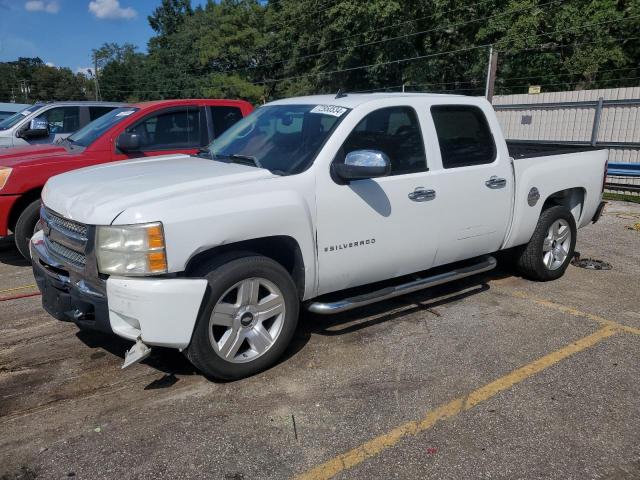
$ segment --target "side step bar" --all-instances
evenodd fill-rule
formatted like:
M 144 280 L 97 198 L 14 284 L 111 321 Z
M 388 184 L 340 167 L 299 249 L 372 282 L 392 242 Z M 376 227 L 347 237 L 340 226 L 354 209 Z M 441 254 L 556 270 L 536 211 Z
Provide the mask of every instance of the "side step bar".
M 487 256 L 482 258 L 475 264 L 462 267 L 450 271 L 424 278 L 422 278 L 399 285 L 386 287 L 374 292 L 367 293 L 333 302 L 323 302 L 313 301 L 308 303 L 306 307 L 310 312 L 318 314 L 334 314 L 339 313 L 388 299 L 449 282 L 494 269 L 498 263 L 493 256 Z

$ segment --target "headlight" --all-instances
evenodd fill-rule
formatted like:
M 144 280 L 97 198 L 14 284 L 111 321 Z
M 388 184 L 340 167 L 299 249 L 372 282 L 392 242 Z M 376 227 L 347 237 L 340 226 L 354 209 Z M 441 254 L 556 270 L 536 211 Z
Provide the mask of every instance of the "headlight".
M 96 254 L 100 273 L 115 275 L 127 275 L 138 276 L 167 273 L 167 264 L 163 228 L 160 222 L 146 224 L 119 226 L 99 226 L 97 232 Z
M 8 167 L 0 167 L 0 189 L 2 189 L 5 185 L 8 180 L 10 175 L 12 171 L 12 169 Z

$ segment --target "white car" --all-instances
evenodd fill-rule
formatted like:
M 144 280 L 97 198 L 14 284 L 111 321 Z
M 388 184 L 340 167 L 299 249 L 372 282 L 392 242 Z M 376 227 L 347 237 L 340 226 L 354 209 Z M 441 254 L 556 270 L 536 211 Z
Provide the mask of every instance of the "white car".
M 80 101 L 78 102 L 63 102 L 37 103 L 14 114 L 0 121 L 0 147 L 16 147 L 39 144 L 52 144 L 65 138 L 89 123 L 114 109 L 126 105 L 121 103 L 103 102 Z
M 79 170 L 52 178 L 43 189 L 42 231 L 33 236 L 31 244 L 34 271 L 45 309 L 54 317 L 118 335 L 136 342 L 125 358 L 125 366 L 145 357 L 153 345 L 183 350 L 192 363 L 209 376 L 228 379 L 241 378 L 269 367 L 282 355 L 294 334 L 301 305 L 318 314 L 335 313 L 491 269 L 497 264 L 491 253 L 515 248 L 519 269 L 528 278 L 545 281 L 562 276 L 573 254 L 578 229 L 598 220 L 603 204 L 601 198 L 608 152 L 582 148 L 507 145 L 491 105 L 482 98 L 407 93 L 300 97 L 271 102 L 230 128 L 197 156 L 174 155 L 108 164 Z

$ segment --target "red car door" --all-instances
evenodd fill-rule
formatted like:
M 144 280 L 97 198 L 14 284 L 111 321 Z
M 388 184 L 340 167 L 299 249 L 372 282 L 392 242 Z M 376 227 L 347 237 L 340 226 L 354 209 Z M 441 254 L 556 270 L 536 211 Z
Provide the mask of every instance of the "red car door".
M 209 143 L 209 138 L 204 109 L 194 105 L 188 106 L 176 106 L 155 111 L 139 119 L 126 128 L 124 132 L 137 134 L 139 141 L 139 148 L 123 151 L 114 145 L 113 160 L 123 160 L 148 156 L 153 156 L 173 154 L 195 154 L 201 148 Z

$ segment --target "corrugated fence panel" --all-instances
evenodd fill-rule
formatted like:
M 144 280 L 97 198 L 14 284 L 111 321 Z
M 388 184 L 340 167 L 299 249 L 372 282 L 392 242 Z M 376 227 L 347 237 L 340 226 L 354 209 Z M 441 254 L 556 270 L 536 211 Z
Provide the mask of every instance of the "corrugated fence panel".
M 493 97 L 493 103 L 506 138 L 526 140 L 591 142 L 598 100 L 640 100 L 640 86 L 615 89 L 605 89 L 497 96 Z M 605 102 L 602 107 L 597 138 L 597 142 L 627 142 L 640 143 L 640 104 L 624 105 L 609 105 Z M 634 146 L 633 148 L 609 148 L 609 161 L 640 163 L 640 148 Z M 539 108 L 539 104 L 574 102 L 580 101 L 594 102 L 593 105 L 575 105 L 557 106 L 553 108 Z M 624 177 L 610 177 L 610 182 L 640 186 L 640 179 Z M 500 109 L 500 105 L 521 105 L 520 109 Z

